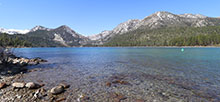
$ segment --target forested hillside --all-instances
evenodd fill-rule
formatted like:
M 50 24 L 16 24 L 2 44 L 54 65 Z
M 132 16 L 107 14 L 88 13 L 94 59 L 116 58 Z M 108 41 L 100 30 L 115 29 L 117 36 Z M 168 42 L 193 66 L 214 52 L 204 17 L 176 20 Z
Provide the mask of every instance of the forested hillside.
M 40 34 L 44 34 L 39 32 L 39 34 L 38 36 L 30 35 L 32 34 L 28 35 L 20 35 L 22 34 L 11 35 L 3 33 L 4 34 L 0 34 L 0 46 L 9 47 L 60 47 L 64 46 L 54 41 L 52 41 L 46 37 L 45 36 L 47 35 L 44 35 L 40 36 Z
M 49 34 L 48 35 L 48 31 L 39 30 L 37 31 L 28 33 L 30 34 L 22 35 L 14 35 L 17 36 L 22 39 L 32 43 L 32 46 L 35 47 L 61 47 L 65 46 L 51 39 L 54 37 Z
M 220 43 L 220 26 L 209 26 L 205 27 L 172 27 L 168 28 L 150 29 L 139 29 L 126 33 L 125 34 L 116 36 L 104 45 L 105 46 L 200 46 L 215 45 Z
M 30 47 L 33 45 L 31 43 L 25 40 L 22 40 L 20 37 L 12 35 L 4 34 L 5 33 L 1 34 L 0 35 L 0 47 Z
M 110 39 L 110 41 L 98 46 L 211 46 L 220 45 L 220 26 L 207 26 L 205 27 L 171 27 L 152 29 L 144 28 L 140 28 L 136 30 L 125 33 L 121 35 L 117 35 Z M 61 43 L 52 39 L 54 39 L 54 36 L 47 31 L 39 30 L 38 31 L 27 33 L 29 34 L 21 34 L 9 35 L 4 33 L 0 35 L 0 46 L 15 47 L 63 47 L 65 46 Z M 95 45 L 89 45 L 92 46 L 97 46 Z

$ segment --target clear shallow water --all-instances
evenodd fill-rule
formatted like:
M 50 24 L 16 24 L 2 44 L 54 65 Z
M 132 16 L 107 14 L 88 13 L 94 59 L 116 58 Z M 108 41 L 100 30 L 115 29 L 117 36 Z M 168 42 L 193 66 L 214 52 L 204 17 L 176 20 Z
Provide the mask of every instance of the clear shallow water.
M 146 94 L 149 88 L 150 83 L 161 85 L 157 90 L 161 90 L 166 91 L 181 89 L 181 88 L 187 91 L 191 90 L 202 91 L 197 97 L 206 99 L 213 98 L 216 100 L 219 100 L 220 88 L 220 48 L 185 48 L 185 52 L 181 52 L 181 48 L 19 48 L 15 49 L 15 53 L 20 56 L 24 56 L 30 58 L 36 57 L 40 57 L 49 61 L 49 62 L 34 67 L 40 68 L 44 68 L 44 71 L 36 72 L 30 74 L 23 80 L 42 80 L 49 85 L 53 85 L 58 82 L 62 82 L 64 81 L 68 83 L 73 84 L 75 88 L 86 89 L 80 92 L 99 91 L 110 91 L 115 90 L 110 88 L 106 89 L 103 89 L 105 82 L 111 79 L 111 76 L 125 76 L 124 80 L 125 80 L 132 84 L 132 87 L 126 86 L 117 86 L 120 87 L 125 87 L 130 88 L 136 91 L 134 97 L 146 98 L 148 94 L 141 96 L 141 91 L 137 88 L 142 88 Z M 118 91 L 126 92 L 126 88 L 124 89 L 118 89 Z M 93 88 L 97 86 L 100 86 L 100 88 Z M 140 84 L 136 84 L 140 82 Z

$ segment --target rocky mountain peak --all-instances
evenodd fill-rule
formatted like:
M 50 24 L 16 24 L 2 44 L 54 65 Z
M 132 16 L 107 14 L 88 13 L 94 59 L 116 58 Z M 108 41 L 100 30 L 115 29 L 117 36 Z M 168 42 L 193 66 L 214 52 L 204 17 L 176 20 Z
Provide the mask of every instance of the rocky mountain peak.
M 36 26 L 29 31 L 32 32 L 39 30 L 45 30 L 49 31 L 50 29 L 39 25 L 37 26 Z
M 161 12 L 157 12 L 149 16 L 148 16 L 141 21 L 139 25 L 147 27 L 151 29 L 156 28 L 163 27 L 169 25 L 179 24 L 181 22 L 179 18 L 181 18 L 177 15 L 173 14 L 169 12 L 163 11 L 159 11 Z
M 77 42 L 79 44 L 86 44 L 89 39 L 86 37 L 76 32 L 69 27 L 65 25 L 63 25 L 57 28 L 52 30 L 51 33 L 55 36 L 54 40 L 57 41 L 58 41 L 65 45 L 75 45 L 73 44 Z
M 151 15 L 163 16 L 172 15 L 175 15 L 171 13 L 166 11 L 159 11 L 157 12 Z
M 75 34 L 77 33 L 74 31 L 69 27 L 65 25 L 63 25 L 59 27 L 54 30 L 59 30 L 67 32 L 74 35 Z
M 177 15 L 173 14 L 169 12 L 163 11 L 159 11 L 161 12 L 157 12 L 151 15 L 146 17 L 145 19 L 150 19 L 154 21 L 162 20 L 166 20 L 169 19 L 167 20 L 172 19 L 177 19 L 178 18 Z
M 61 25 L 61 26 L 57 28 L 62 29 L 66 29 L 64 30 L 68 29 L 72 29 L 68 26 L 66 25 Z

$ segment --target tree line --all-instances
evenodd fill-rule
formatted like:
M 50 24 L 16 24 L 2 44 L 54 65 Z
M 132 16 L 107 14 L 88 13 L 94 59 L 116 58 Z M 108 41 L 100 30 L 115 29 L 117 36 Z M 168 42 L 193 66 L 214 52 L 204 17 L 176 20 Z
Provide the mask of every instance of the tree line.
M 209 34 L 207 35 L 200 35 L 188 37 L 181 37 L 175 38 L 170 41 L 169 46 L 209 46 L 216 45 L 220 44 L 220 34 Z
M 220 26 L 208 26 L 206 27 L 172 27 L 168 28 L 150 29 L 138 29 L 121 35 L 117 35 L 110 40 L 110 41 L 103 45 L 108 46 L 203 46 L 216 45 L 220 44 Z
M 25 40 L 22 40 L 20 37 L 16 36 L 10 35 L 3 33 L 4 34 L 0 34 L 0 47 L 4 47 L 2 48 L 7 47 L 30 47 L 33 45 L 31 43 Z

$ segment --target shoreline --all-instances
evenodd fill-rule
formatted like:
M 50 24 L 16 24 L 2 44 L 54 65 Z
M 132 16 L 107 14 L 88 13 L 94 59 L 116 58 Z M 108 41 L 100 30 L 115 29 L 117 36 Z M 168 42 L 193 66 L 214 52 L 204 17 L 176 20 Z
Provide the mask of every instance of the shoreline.
M 149 60 L 143 63 L 144 66 L 140 67 L 137 65 L 142 65 L 142 62 L 131 65 L 132 62 L 128 62 L 124 60 L 120 59 L 106 60 L 102 60 L 107 64 L 97 63 L 92 62 L 97 60 L 90 57 L 91 62 L 86 63 L 81 60 L 69 62 L 72 58 L 64 56 L 63 59 L 47 59 L 50 63 L 45 63 L 47 67 L 43 67 L 37 66 L 32 69 L 28 69 L 26 73 L 19 73 L 15 75 L 11 76 L 0 76 L 0 83 L 3 82 L 8 86 L 0 90 L 0 100 L 7 102 L 15 101 L 18 102 L 22 101 L 27 102 L 37 101 L 38 102 L 63 102 L 67 101 L 74 102 L 116 102 L 138 102 L 166 102 L 174 102 L 181 101 L 185 102 L 197 101 L 201 100 L 205 102 L 212 99 L 215 102 L 219 101 L 218 93 L 213 90 L 219 90 L 219 88 L 212 86 L 208 91 L 206 85 L 213 82 L 208 79 L 204 79 L 207 83 L 196 82 L 190 78 L 185 76 L 179 76 L 175 74 L 170 74 L 173 70 L 168 67 L 164 69 L 164 66 L 157 67 L 153 66 L 166 60 L 161 60 L 157 63 L 153 63 Z M 64 90 L 61 86 L 62 92 L 55 95 L 51 94 L 51 90 L 60 86 L 61 84 L 64 85 L 65 84 L 70 86 Z M 41 87 L 34 89 L 27 88 L 26 84 L 34 83 L 36 85 Z M 14 83 L 21 84 L 25 85 L 21 88 L 14 87 Z M 47 66 L 51 64 L 55 64 L 61 61 L 66 63 L 60 63 L 53 67 Z M 79 56 L 77 58 L 88 58 L 83 55 L 85 57 Z M 129 54 L 130 58 L 134 58 L 134 56 L 130 55 Z M 110 57 L 106 56 L 104 57 L 107 59 Z M 89 67 L 94 64 L 96 66 Z M 154 61 L 154 58 L 150 58 Z M 114 63 L 108 63 L 110 62 L 116 62 Z M 170 62 L 165 64 L 171 64 Z M 184 67 L 183 70 L 184 73 Z
M 220 48 L 220 46 L 74 46 L 72 47 L 6 47 L 9 48 Z

